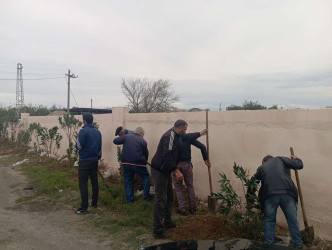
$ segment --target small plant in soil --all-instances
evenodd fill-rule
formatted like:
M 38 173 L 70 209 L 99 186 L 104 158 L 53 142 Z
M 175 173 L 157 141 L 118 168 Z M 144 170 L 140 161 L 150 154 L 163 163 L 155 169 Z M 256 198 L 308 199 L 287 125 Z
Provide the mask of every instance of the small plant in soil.
M 234 189 L 230 181 L 227 177 L 225 173 L 220 173 L 221 179 L 218 181 L 220 185 L 220 193 L 213 193 L 213 197 L 219 201 L 220 205 L 220 213 L 225 218 L 227 227 L 234 233 L 234 236 L 243 237 L 254 239 L 261 239 L 263 231 L 263 215 L 259 201 L 256 192 L 259 184 L 255 180 L 254 176 L 250 177 L 249 172 L 242 167 L 234 163 L 233 172 L 235 174 L 236 178 L 240 180 L 242 186 L 243 194 L 238 194 Z

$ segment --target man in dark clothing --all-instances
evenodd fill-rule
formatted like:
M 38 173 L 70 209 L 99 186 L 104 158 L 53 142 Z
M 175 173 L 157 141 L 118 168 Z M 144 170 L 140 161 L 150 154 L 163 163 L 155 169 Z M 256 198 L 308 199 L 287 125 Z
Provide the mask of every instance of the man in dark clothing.
M 302 240 L 299 228 L 299 224 L 297 218 L 297 210 L 298 192 L 291 178 L 290 171 L 292 169 L 303 169 L 303 161 L 295 156 L 291 156 L 291 159 L 286 157 L 273 157 L 269 155 L 263 158 L 262 165 L 257 170 L 255 177 L 257 180 L 261 181 L 261 187 L 259 191 L 259 200 L 263 207 L 264 217 L 264 228 L 265 242 L 270 244 L 274 243 L 277 208 L 280 206 L 286 218 L 293 243 L 296 248 L 302 248 Z
M 115 132 L 115 136 L 118 136 L 122 137 L 121 136 L 134 133 L 134 131 L 129 130 L 125 129 L 121 126 L 117 128 Z
M 118 137 L 113 140 L 113 143 L 117 145 L 123 145 L 121 160 L 121 165 L 122 165 L 125 183 L 125 188 L 127 200 L 127 203 L 133 203 L 134 199 L 134 178 L 135 172 L 142 177 L 143 183 L 143 198 L 148 200 L 150 189 L 150 177 L 146 167 L 146 165 L 149 153 L 147 147 L 147 142 L 143 139 L 144 131 L 141 127 L 137 127 L 134 133 Z
M 183 176 L 177 167 L 181 150 L 181 140 L 180 135 L 184 135 L 184 139 L 194 140 L 201 136 L 206 134 L 206 129 L 196 133 L 185 134 L 188 124 L 182 120 L 175 121 L 174 127 L 167 131 L 161 138 L 154 156 L 151 163 L 151 173 L 153 177 L 155 186 L 154 217 L 153 233 L 155 238 L 166 238 L 167 236 L 165 233 L 164 228 L 168 229 L 169 228 L 175 227 L 171 217 L 173 198 L 173 194 L 171 178 L 171 173 L 174 172 L 175 178 L 179 181 L 183 180 Z
M 187 190 L 189 202 L 189 211 L 192 215 L 196 213 L 196 201 L 194 188 L 193 183 L 193 166 L 191 160 L 191 145 L 193 145 L 201 150 L 201 153 L 204 161 L 207 166 L 210 166 L 205 145 L 195 139 L 196 140 L 182 140 L 182 145 L 180 157 L 180 161 L 178 165 L 178 168 L 183 175 L 184 180 Z M 177 181 L 174 172 L 172 178 L 175 189 L 177 199 L 179 208 L 178 206 L 177 212 L 182 215 L 186 215 L 187 211 L 186 210 L 186 200 L 183 193 L 182 188 L 183 181 Z
M 78 170 L 79 184 L 81 195 L 81 206 L 74 212 L 77 214 L 83 214 L 87 212 L 88 204 L 88 179 L 90 176 L 92 187 L 92 198 L 91 207 L 97 207 L 98 197 L 99 192 L 98 179 L 98 161 L 101 157 L 102 153 L 102 140 L 101 133 L 92 125 L 93 119 L 92 114 L 83 114 L 83 122 L 84 126 L 79 132 L 76 144 L 76 149 L 79 150 L 79 168 Z

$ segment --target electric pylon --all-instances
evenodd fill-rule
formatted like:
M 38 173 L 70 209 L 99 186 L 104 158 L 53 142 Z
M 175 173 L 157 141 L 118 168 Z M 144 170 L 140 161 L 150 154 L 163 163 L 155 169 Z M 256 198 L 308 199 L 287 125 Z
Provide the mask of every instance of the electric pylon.
M 18 63 L 17 66 L 17 74 L 16 91 L 16 107 L 18 113 L 19 111 L 19 114 L 24 106 L 24 97 L 23 82 L 22 71 L 23 67 L 21 63 Z

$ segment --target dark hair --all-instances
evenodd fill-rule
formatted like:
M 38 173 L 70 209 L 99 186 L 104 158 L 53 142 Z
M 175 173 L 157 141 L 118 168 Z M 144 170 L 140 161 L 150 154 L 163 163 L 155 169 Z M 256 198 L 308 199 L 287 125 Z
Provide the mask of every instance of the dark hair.
M 182 127 L 187 125 L 187 123 L 183 120 L 178 120 L 174 123 L 174 127 L 177 128 Z
M 268 155 L 264 157 L 262 161 L 262 164 L 266 163 L 267 161 L 273 158 L 273 156 L 269 155 Z
M 88 113 L 84 113 L 86 114 L 83 114 L 83 121 L 86 121 L 87 124 L 92 124 L 93 120 L 93 118 L 92 114 Z
M 183 120 L 177 120 L 174 124 L 174 128 L 184 127 L 185 126 L 189 124 L 187 123 Z

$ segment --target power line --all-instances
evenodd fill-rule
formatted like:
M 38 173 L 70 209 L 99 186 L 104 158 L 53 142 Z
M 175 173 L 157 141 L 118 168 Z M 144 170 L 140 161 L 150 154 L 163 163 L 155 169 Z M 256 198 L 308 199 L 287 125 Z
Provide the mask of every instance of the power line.
M 78 107 L 78 105 L 76 101 L 76 98 L 75 98 L 73 93 L 71 89 L 70 90 L 70 91 L 72 95 L 72 97 L 73 97 L 77 107 Z
M 28 79 L 21 79 L 24 80 L 43 80 L 54 79 L 65 78 L 67 77 L 54 77 L 52 78 L 42 78 Z M 15 80 L 15 81 L 18 79 L 0 79 L 1 80 Z

